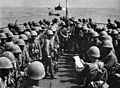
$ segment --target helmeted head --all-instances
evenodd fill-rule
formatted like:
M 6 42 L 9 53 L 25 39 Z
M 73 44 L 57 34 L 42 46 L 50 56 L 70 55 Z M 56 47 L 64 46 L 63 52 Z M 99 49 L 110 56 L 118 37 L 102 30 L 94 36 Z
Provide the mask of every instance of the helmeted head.
M 14 43 L 12 42 L 6 42 L 5 45 L 5 49 L 9 51 L 11 51 L 14 45 Z
M 2 43 L 3 45 L 6 41 L 7 37 L 5 33 L 0 33 L 1 44 Z
M 28 38 L 29 40 L 31 37 L 31 33 L 29 31 L 25 31 L 25 33 L 24 33 Z
M 19 37 L 19 38 L 25 40 L 23 41 L 28 41 L 28 37 L 24 34 L 21 34 Z
M 39 36 L 38 35 L 36 31 L 31 31 L 31 34 L 32 38 Z
M 113 45 L 111 41 L 109 40 L 105 40 L 107 41 L 103 41 L 101 45 L 103 48 L 108 48 L 112 49 L 113 47 Z
M 107 36 L 108 35 L 106 31 L 101 31 L 100 33 L 100 37 Z
M 20 40 L 16 43 L 20 46 L 25 46 L 25 43 L 23 39 L 18 39 Z
M 0 57 L 0 69 L 9 69 L 13 68 L 11 61 L 6 57 Z
M 114 48 L 113 49 L 113 45 L 111 41 L 109 40 L 105 40 L 107 41 L 103 41 L 101 45 L 101 55 L 104 56 L 108 55 Z
M 27 72 L 26 72 L 28 77 L 31 79 L 35 80 L 39 80 L 43 78 L 44 78 L 45 74 L 45 70 L 44 66 L 41 62 L 37 61 L 32 62 L 28 67 L 27 70 Z
M 120 33 L 116 30 L 113 30 L 112 33 L 112 35 L 118 35 Z
M 91 46 L 88 50 L 87 53 L 89 57 L 90 60 L 99 58 L 100 56 L 100 52 L 99 48 L 95 46 Z
M 16 54 L 16 53 L 20 54 L 22 52 L 20 48 L 17 44 L 14 44 L 12 48 L 12 52 Z
M 93 31 L 93 33 L 92 31 L 90 35 L 92 35 L 89 37 L 95 38 L 99 37 L 99 34 L 97 32 Z
M 10 31 L 11 32 L 7 32 L 6 35 L 8 38 L 13 38 L 13 36 L 14 36 L 12 32 Z
M 0 33 L 0 39 L 6 39 L 7 37 L 5 33 Z
M 47 29 L 46 34 L 48 37 L 48 38 L 52 38 L 53 37 L 53 33 L 52 30 L 48 30 Z
M 6 57 L 12 62 L 10 63 L 15 63 L 16 61 L 15 57 L 13 53 L 9 51 L 5 51 L 2 55 L 2 57 Z
M 15 35 L 12 39 L 13 43 L 16 44 L 17 44 L 17 43 L 19 40 L 20 39 L 16 36 Z

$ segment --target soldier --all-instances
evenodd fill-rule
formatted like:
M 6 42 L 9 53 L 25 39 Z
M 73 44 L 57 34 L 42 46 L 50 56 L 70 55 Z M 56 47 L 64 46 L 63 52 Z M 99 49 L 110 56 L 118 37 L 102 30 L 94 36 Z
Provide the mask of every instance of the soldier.
M 25 43 L 23 39 L 19 39 L 18 44 L 22 52 L 21 55 L 22 60 L 22 64 L 20 68 L 22 72 L 23 70 L 24 72 L 24 70 L 27 66 L 28 64 L 31 60 L 28 53 L 26 46 L 25 48 Z
M 43 64 L 42 63 L 38 61 L 35 61 L 31 63 L 28 67 L 26 73 L 27 73 L 27 77 L 24 81 L 23 79 L 23 83 L 20 84 L 19 88 L 41 88 L 39 82 L 43 77 L 44 79 L 45 74 L 45 70 Z
M 110 19 L 106 20 L 108 21 L 107 26 L 108 29 L 111 29 L 113 24 L 112 24 Z
M 7 38 L 7 42 L 11 42 L 13 37 L 14 36 L 12 32 L 7 32 L 6 34 Z
M 60 30 L 60 34 L 59 32 L 60 35 L 61 47 L 64 51 L 62 52 L 66 52 L 67 50 L 67 46 L 68 34 L 67 29 L 64 24 L 63 26 Z
M 113 67 L 117 64 L 118 61 L 116 56 L 113 52 L 112 49 L 113 51 L 113 45 L 111 41 L 107 40 L 103 42 L 102 41 L 101 48 L 101 59 L 104 63 L 105 64 L 105 68 L 110 72 L 111 72 Z
M 0 46 L 0 56 L 5 50 L 5 45 L 7 37 L 5 33 L 0 33 L 0 37 L 1 41 Z
M 22 58 L 20 56 L 21 52 L 22 52 L 20 48 L 17 44 L 14 44 L 12 48 L 12 52 L 14 55 L 16 59 L 16 64 L 17 62 L 16 66 L 17 64 L 17 69 L 20 73 L 20 68 L 22 64 Z
M 54 73 L 54 68 L 53 70 L 54 67 L 52 66 L 54 66 L 51 55 L 52 51 L 54 51 L 54 44 L 52 38 L 53 40 L 53 32 L 50 30 L 49 30 L 45 33 L 47 34 L 47 38 L 44 40 L 44 44 L 42 50 L 43 55 L 43 59 L 42 62 L 44 63 L 46 72 L 46 76 L 51 76 L 52 80 L 54 78 L 57 78 Z
M 2 55 L 2 57 L 7 57 L 11 62 L 13 66 L 13 68 L 16 68 L 16 64 L 15 66 L 16 61 L 15 57 L 13 53 L 9 51 L 5 51 Z
M 90 63 L 84 63 L 89 66 L 90 72 L 91 73 L 87 75 L 88 77 L 87 82 L 89 83 L 90 80 L 90 85 L 96 87 L 94 86 L 98 86 L 96 84 L 102 85 L 99 87 L 102 88 L 107 88 L 110 86 L 105 82 L 104 84 L 104 80 L 101 79 L 101 75 L 99 78 L 98 75 L 101 74 L 102 76 L 102 73 L 99 73 L 103 71 L 101 70 L 104 66 L 104 63 L 100 61 L 99 60 L 100 56 L 100 52 L 99 48 L 95 46 L 91 46 L 88 50 L 87 52 Z M 88 74 L 89 72 L 89 71 L 87 72 Z
M 100 42 L 99 38 L 99 34 L 96 32 L 92 32 L 90 35 L 90 42 L 91 46 L 96 46 L 100 47 L 101 42 Z
M 13 67 L 11 61 L 6 57 L 0 57 L 0 88 L 6 88 L 10 87 L 11 88 L 12 82 L 12 80 L 10 80 L 11 70 Z
M 32 37 L 29 43 L 28 49 L 30 57 L 32 61 L 38 60 L 39 62 L 42 58 L 42 56 L 41 47 L 39 41 L 36 40 L 37 35 L 38 36 L 36 31 L 32 31 L 31 34 Z

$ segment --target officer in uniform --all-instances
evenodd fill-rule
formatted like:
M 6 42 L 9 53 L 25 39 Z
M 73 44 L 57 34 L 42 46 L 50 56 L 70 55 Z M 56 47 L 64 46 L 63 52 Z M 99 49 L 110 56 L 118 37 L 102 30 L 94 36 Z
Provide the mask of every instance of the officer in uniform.
M 27 68 L 26 75 L 27 73 L 27 76 L 25 80 L 22 81 L 24 82 L 20 84 L 19 88 L 41 88 L 40 83 L 39 85 L 39 81 L 43 78 L 44 78 L 45 74 L 45 70 L 44 66 L 41 62 L 37 61 L 33 61 Z
M 42 56 L 41 47 L 39 41 L 36 40 L 37 35 L 38 36 L 36 31 L 32 31 L 31 34 L 32 37 L 29 43 L 28 48 L 29 54 L 32 61 L 38 60 L 39 62 L 42 58 Z

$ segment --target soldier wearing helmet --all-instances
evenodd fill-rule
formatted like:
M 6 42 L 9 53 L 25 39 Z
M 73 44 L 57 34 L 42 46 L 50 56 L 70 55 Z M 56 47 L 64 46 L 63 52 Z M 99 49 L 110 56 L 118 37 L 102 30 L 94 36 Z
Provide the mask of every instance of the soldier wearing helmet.
M 23 71 L 31 60 L 27 50 L 26 45 L 23 39 L 19 39 L 18 44 L 22 52 L 21 53 L 20 57 L 22 58 L 22 62 L 21 69 Z
M 26 71 L 27 77 L 27 79 L 23 80 L 23 84 L 22 82 L 18 88 L 40 88 L 41 86 L 40 87 L 40 82 L 39 81 L 44 78 L 45 74 L 45 69 L 43 64 L 42 63 L 38 61 L 35 61 L 33 62 L 28 66 Z
M 89 41 L 90 41 L 90 45 L 93 46 L 98 46 L 99 47 L 101 43 L 99 39 L 99 34 L 97 32 L 93 32 L 89 35 L 91 35 Z
M 111 23 L 111 19 L 106 20 L 108 21 L 107 26 L 108 29 L 111 29 L 113 24 Z
M 100 71 L 101 72 L 103 71 L 101 70 L 104 66 L 104 63 L 99 60 L 100 56 L 100 52 L 99 48 L 95 46 L 92 46 L 87 50 L 88 60 L 87 62 L 82 61 L 82 63 L 84 67 L 83 71 L 82 69 L 83 76 L 87 77 L 86 78 L 86 83 L 91 84 L 92 82 L 95 83 L 93 82 L 101 84 L 104 82 L 101 80 L 101 77 L 98 77 Z M 109 88 L 107 87 L 108 86 L 104 87 L 104 84 L 100 87 L 105 88 Z
M 7 37 L 5 33 L 0 33 L 0 41 L 1 39 L 0 48 L 0 56 L 5 50 L 5 45 Z
M 11 42 L 13 37 L 14 36 L 12 32 L 7 32 L 6 34 L 7 38 L 7 42 Z
M 22 52 L 20 48 L 17 44 L 14 44 L 12 48 L 12 52 L 14 55 L 16 59 L 16 64 L 17 62 L 16 66 L 17 64 L 17 68 L 20 72 L 20 67 L 22 66 L 22 62 L 21 53 Z
M 114 52 L 113 51 L 114 47 L 113 49 L 113 45 L 111 41 L 107 40 L 103 42 L 102 41 L 101 48 L 101 58 L 100 59 L 104 62 L 105 66 L 108 70 L 108 71 L 112 71 L 110 70 L 116 65 L 118 61 L 116 56 Z
M 3 88 L 12 87 L 8 85 L 12 83 L 7 84 L 9 83 L 7 82 L 13 81 L 9 79 L 11 78 L 9 78 L 11 74 L 11 71 L 13 67 L 11 61 L 6 57 L 0 57 L 0 88 Z
M 111 38 L 112 36 L 113 44 L 113 45 L 116 51 L 118 44 L 118 39 L 117 39 L 119 34 L 117 30 L 113 30 L 112 33 Z
M 41 48 L 40 44 L 38 40 L 36 40 L 37 36 L 38 36 L 36 31 L 31 31 L 31 37 L 32 37 L 30 41 L 29 42 L 28 49 L 30 57 L 32 61 L 41 60 L 42 59 L 42 55 Z
M 64 52 L 68 51 L 67 50 L 67 43 L 68 35 L 67 28 L 64 26 L 63 25 L 59 32 L 60 36 L 59 34 L 59 38 L 61 42 L 60 43 L 61 49 L 61 53 Z M 63 51 L 62 52 L 62 50 L 63 50 Z
M 53 66 L 51 64 L 51 58 L 52 60 L 51 54 L 53 50 L 54 52 L 54 47 L 53 36 L 53 32 L 50 30 L 49 29 L 46 33 L 47 36 L 45 40 L 44 38 L 44 44 L 42 48 L 43 57 L 42 62 L 44 63 L 46 72 L 46 77 L 49 76 L 52 78 L 56 78 L 55 74 L 54 73 Z

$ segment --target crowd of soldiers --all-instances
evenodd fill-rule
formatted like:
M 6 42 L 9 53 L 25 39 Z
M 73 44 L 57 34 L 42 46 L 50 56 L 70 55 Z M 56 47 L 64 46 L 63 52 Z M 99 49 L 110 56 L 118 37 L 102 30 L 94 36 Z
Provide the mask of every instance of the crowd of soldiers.
M 105 68 L 110 72 L 111 72 L 112 68 L 115 67 L 118 62 L 120 62 L 119 58 L 120 58 L 120 22 L 116 20 L 115 20 L 113 24 L 109 18 L 108 22 L 105 27 L 100 27 L 95 23 L 93 22 L 91 18 L 87 19 L 79 19 L 77 20 L 73 17 L 70 18 L 60 17 L 60 19 L 55 18 L 50 21 L 45 19 L 41 20 L 38 22 L 30 21 L 22 25 L 10 23 L 8 24 L 8 28 L 2 29 L 0 29 L 0 88 L 8 88 L 6 87 L 13 88 L 31 88 L 35 86 L 39 88 L 38 84 L 39 80 L 45 77 L 51 77 L 49 78 L 54 79 L 58 78 L 56 74 L 58 70 L 58 58 L 65 53 L 71 53 L 74 55 L 78 54 L 84 61 L 85 62 L 93 63 L 97 59 L 103 62 Z M 91 57 L 93 58 L 88 58 Z

